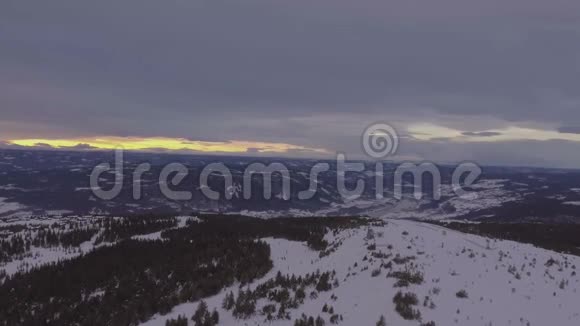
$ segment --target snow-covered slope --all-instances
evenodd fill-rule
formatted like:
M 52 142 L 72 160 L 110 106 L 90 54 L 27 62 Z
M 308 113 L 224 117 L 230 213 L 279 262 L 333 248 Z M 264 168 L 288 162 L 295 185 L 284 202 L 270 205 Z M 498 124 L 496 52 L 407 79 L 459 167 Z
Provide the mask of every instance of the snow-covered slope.
M 527 245 L 509 241 L 498 241 L 461 233 L 428 224 L 404 220 L 389 220 L 382 226 L 373 226 L 371 232 L 366 228 L 343 231 L 334 235 L 326 235 L 334 250 L 322 258 L 303 243 L 277 239 L 264 239 L 270 244 L 274 268 L 264 277 L 241 290 L 253 289 L 279 274 L 302 276 L 317 272 L 335 271 L 335 282 L 331 290 L 311 295 L 314 288 L 307 288 L 305 301 L 295 309 L 288 309 L 291 319 L 274 319 L 266 322 L 266 315 L 260 313 L 266 304 L 273 304 L 264 299 L 257 301 L 256 314 L 247 319 L 234 319 L 231 310 L 222 309 L 222 300 L 231 290 L 237 298 L 240 286 L 233 286 L 206 300 L 210 309 L 218 309 L 221 325 L 294 325 L 294 321 L 303 314 L 324 319 L 326 325 L 330 325 L 331 314 L 339 317 L 336 322 L 341 325 L 375 325 L 382 315 L 388 325 L 419 325 L 432 321 L 437 325 L 541 325 L 576 326 L 580 324 L 580 280 L 575 270 L 580 266 L 580 257 L 565 255 Z M 405 320 L 395 309 L 394 297 L 399 292 L 416 294 L 419 303 L 410 307 L 421 315 L 420 320 Z M 190 319 L 198 306 L 197 302 L 178 305 L 167 315 L 154 317 L 143 325 L 165 325 L 165 320 L 183 315 Z M 407 271 L 415 275 L 422 275 L 422 279 L 406 287 L 397 287 L 398 278 L 390 277 L 398 271 Z M 325 305 L 332 308 L 333 314 L 322 312 Z

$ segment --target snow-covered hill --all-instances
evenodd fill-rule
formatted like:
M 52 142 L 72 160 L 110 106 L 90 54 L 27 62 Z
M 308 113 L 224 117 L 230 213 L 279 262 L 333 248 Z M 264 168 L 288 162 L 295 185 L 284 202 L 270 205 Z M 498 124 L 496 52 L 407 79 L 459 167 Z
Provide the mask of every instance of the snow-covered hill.
M 305 276 L 318 272 L 331 272 L 333 286 L 327 291 L 314 291 L 314 287 L 306 287 L 304 301 L 295 308 L 286 309 L 289 319 L 267 319 L 267 313 L 262 313 L 264 306 L 274 304 L 274 316 L 280 307 L 276 302 L 266 299 L 258 300 L 255 314 L 247 319 L 233 317 L 232 311 L 222 308 L 225 295 L 232 292 L 237 299 L 240 292 L 240 286 L 230 287 L 205 300 L 210 310 L 216 309 L 219 313 L 220 325 L 293 325 L 302 315 L 322 318 L 327 326 L 332 320 L 341 325 L 375 325 L 383 315 L 387 325 L 441 325 L 540 325 L 577 326 L 580 322 L 580 280 L 576 270 L 580 265 L 580 257 L 565 255 L 516 242 L 493 240 L 473 235 L 464 234 L 433 225 L 404 220 L 387 220 L 383 226 L 364 227 L 327 235 L 331 250 L 323 255 L 311 250 L 303 243 L 271 238 L 265 239 L 270 245 L 274 267 L 265 277 L 241 289 L 255 291 L 258 286 L 278 276 Z M 168 315 L 158 315 L 142 325 L 165 325 L 166 320 L 185 315 L 192 326 L 191 318 L 200 302 L 177 305 Z M 393 303 L 398 291 L 411 300 L 399 300 L 399 304 Z M 406 320 L 396 310 L 398 305 L 400 311 L 407 312 L 413 320 Z

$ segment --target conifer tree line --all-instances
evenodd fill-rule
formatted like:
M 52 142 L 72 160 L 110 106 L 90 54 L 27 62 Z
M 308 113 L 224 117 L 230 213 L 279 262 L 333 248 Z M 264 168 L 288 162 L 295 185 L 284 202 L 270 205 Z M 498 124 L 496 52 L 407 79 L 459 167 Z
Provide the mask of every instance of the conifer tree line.
M 9 250 L 24 252 L 36 244 L 47 245 L 59 242 L 61 246 L 74 246 L 99 236 L 105 241 L 114 240 L 114 245 L 104 246 L 73 259 L 57 262 L 7 276 L 0 280 L 0 325 L 137 325 L 157 314 L 168 314 L 175 305 L 187 302 L 195 302 L 216 294 L 235 283 L 239 283 L 243 289 L 235 295 L 228 294 L 222 305 L 237 318 L 243 319 L 256 314 L 264 315 L 264 320 L 278 318 L 290 319 L 289 311 L 304 302 L 305 298 L 333 288 L 336 282 L 333 272 L 319 272 L 301 277 L 280 275 L 252 290 L 244 287 L 271 270 L 270 247 L 260 238 L 273 237 L 308 243 L 311 248 L 321 250 L 326 247 L 323 235 L 329 231 L 357 226 L 368 222 L 352 218 L 312 218 L 263 220 L 238 216 L 201 216 L 201 222 L 190 221 L 186 227 L 178 228 L 175 217 L 163 217 L 140 220 L 136 218 L 105 218 L 94 222 L 65 227 L 57 226 L 33 232 L 40 237 L 27 241 L 15 235 L 26 231 L 21 230 L 0 241 L 1 254 L 9 257 Z M 219 321 L 219 314 L 202 305 L 189 322 L 202 326 L 216 325 Z M 131 240 L 131 235 L 157 232 L 163 229 L 162 240 L 148 241 Z M 269 304 L 258 307 L 256 302 L 261 298 L 269 299 Z M 186 325 L 179 318 L 169 323 Z M 4 245 L 8 241 L 14 241 L 14 245 Z

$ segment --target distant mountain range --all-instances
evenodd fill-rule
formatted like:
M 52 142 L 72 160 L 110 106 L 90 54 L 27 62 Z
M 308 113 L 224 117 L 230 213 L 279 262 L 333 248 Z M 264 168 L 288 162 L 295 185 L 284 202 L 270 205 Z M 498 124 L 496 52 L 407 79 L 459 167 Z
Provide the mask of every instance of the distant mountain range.
M 580 221 L 580 171 L 555 169 L 499 167 L 484 167 L 482 175 L 470 189 L 478 195 L 469 200 L 457 196 L 449 185 L 453 166 L 439 166 L 442 177 L 442 196 L 437 201 L 433 199 L 429 180 L 425 183 L 423 199 L 417 200 L 412 197 L 413 186 L 409 174 L 404 180 L 407 196 L 399 201 L 393 197 L 395 163 L 384 163 L 382 177 L 385 190 L 383 200 L 375 197 L 376 176 L 374 162 L 364 162 L 366 169 L 362 172 L 348 172 L 345 176 L 346 187 L 353 190 L 360 179 L 367 185 L 363 194 L 358 198 L 344 198 L 337 189 L 337 162 L 327 161 L 331 169 L 318 175 L 316 195 L 307 200 L 300 200 L 297 195 L 310 186 L 310 170 L 318 161 L 299 159 L 256 159 L 245 157 L 199 156 L 167 154 L 126 153 L 124 159 L 124 185 L 118 197 L 107 201 L 96 198 L 91 190 L 89 177 L 94 167 L 103 162 L 114 164 L 114 153 L 91 151 L 87 152 L 0 150 L 0 218 L 6 220 L 14 217 L 48 215 L 122 215 L 161 214 L 174 215 L 204 212 L 236 213 L 245 215 L 263 217 L 296 216 L 369 215 L 375 217 L 423 219 L 462 219 L 512 222 L 525 221 L 543 221 L 573 223 Z M 261 196 L 265 181 L 259 177 L 252 178 L 252 198 L 244 200 L 242 183 L 245 168 L 254 162 L 269 163 L 281 163 L 289 169 L 291 193 L 287 201 L 282 194 L 283 176 L 275 172 L 272 177 L 273 196 L 267 200 Z M 192 199 L 181 201 L 167 199 L 159 189 L 159 176 L 162 169 L 167 163 L 181 163 L 188 168 L 187 176 L 176 186 L 169 186 L 175 190 L 192 191 Z M 210 188 L 222 194 L 220 200 L 210 200 L 203 195 L 199 185 L 199 176 L 205 165 L 217 162 L 224 163 L 233 174 L 233 185 L 226 189 L 223 177 L 216 174 L 210 175 L 208 181 Z M 145 162 L 151 163 L 151 170 L 142 176 L 142 200 L 133 200 L 132 173 L 138 165 Z M 114 172 L 102 174 L 99 184 L 104 188 L 113 186 Z M 233 195 L 231 199 L 223 198 L 226 191 Z

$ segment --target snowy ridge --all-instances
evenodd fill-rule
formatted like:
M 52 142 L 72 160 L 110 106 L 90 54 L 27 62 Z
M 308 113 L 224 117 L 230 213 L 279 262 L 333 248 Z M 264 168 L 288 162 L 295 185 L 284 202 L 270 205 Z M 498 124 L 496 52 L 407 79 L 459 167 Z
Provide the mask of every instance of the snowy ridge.
M 237 297 L 240 285 L 232 286 L 205 300 L 211 310 L 215 308 L 219 313 L 221 325 L 294 325 L 294 321 L 303 314 L 324 319 L 326 325 L 330 325 L 330 314 L 322 312 L 324 305 L 332 307 L 335 314 L 343 318 L 336 323 L 342 325 L 374 325 L 383 315 L 388 325 L 418 325 L 432 321 L 437 325 L 578 325 L 580 314 L 578 307 L 580 281 L 575 269 L 580 266 L 580 257 L 561 254 L 520 243 L 496 240 L 465 234 L 429 224 L 403 220 L 388 220 L 384 226 L 346 230 L 334 235 L 326 234 L 332 250 L 322 258 L 303 243 L 271 238 L 263 239 L 269 243 L 274 267 L 266 276 L 249 285 L 252 290 L 278 274 L 302 276 L 319 271 L 335 271 L 338 282 L 330 291 L 320 292 L 316 298 L 308 295 L 313 289 L 307 288 L 305 302 L 296 309 L 289 309 L 291 319 L 266 321 L 266 316 L 260 313 L 267 300 L 258 300 L 256 307 L 257 313 L 248 319 L 235 319 L 230 311 L 222 308 L 222 300 L 231 290 Z M 411 307 L 422 316 L 417 320 L 405 320 L 395 309 L 393 298 L 399 292 L 416 294 L 419 303 Z M 165 325 L 166 320 L 183 315 L 189 319 L 189 324 L 193 325 L 191 319 L 198 303 L 179 304 L 166 316 L 157 315 L 143 325 Z M 386 275 L 407 270 L 422 274 L 422 280 L 406 287 L 397 287 L 397 278 Z

